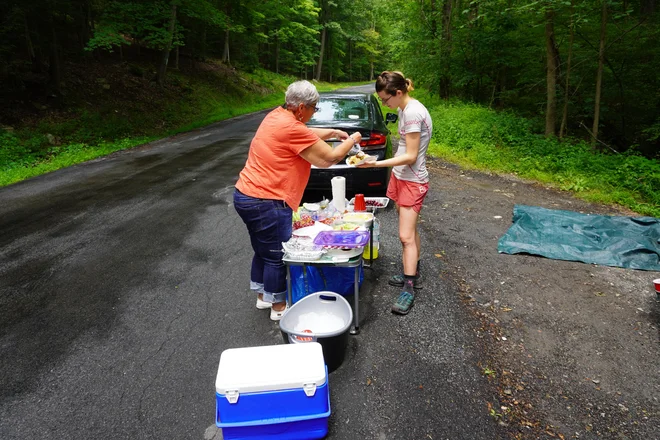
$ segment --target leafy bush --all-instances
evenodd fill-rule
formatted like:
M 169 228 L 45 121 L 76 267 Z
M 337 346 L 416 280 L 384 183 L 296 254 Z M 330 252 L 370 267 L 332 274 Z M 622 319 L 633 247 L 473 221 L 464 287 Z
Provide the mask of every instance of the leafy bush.
M 0 130 L 0 169 L 6 169 L 23 163 L 29 161 L 29 157 L 31 157 L 31 151 L 21 143 L 17 136 L 13 133 L 5 130 Z
M 510 112 L 497 112 L 479 105 L 440 101 L 422 93 L 419 98 L 429 108 L 434 124 L 433 140 L 429 153 L 460 163 L 464 166 L 516 174 L 522 177 L 535 179 L 563 190 L 575 192 L 577 196 L 595 202 L 622 205 L 643 215 L 660 216 L 660 165 L 657 161 L 643 157 L 632 150 L 622 154 L 605 153 L 594 150 L 582 140 L 567 140 L 547 139 L 534 131 L 531 122 Z

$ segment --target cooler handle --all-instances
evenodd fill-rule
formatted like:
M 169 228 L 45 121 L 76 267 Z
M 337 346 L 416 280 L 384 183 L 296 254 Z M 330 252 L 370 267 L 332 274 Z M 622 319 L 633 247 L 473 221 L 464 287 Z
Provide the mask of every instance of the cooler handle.
M 225 396 L 229 403 L 232 404 L 238 403 L 237 402 L 239 398 L 239 394 L 238 390 L 231 390 L 227 392 Z
M 303 384 L 303 389 L 307 397 L 311 397 L 315 395 L 317 387 L 318 386 L 314 383 L 310 383 L 312 384 Z

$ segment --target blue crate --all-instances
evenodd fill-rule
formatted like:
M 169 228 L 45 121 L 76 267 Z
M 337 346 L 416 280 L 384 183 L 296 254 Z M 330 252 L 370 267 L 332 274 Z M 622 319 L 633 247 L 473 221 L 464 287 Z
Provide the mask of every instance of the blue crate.
M 216 425 L 222 429 L 224 440 L 253 439 L 280 439 L 284 440 L 307 439 L 321 439 L 327 435 L 329 417 L 331 412 L 328 385 L 328 375 L 323 356 L 321 344 L 315 343 L 229 349 L 222 353 L 216 381 Z

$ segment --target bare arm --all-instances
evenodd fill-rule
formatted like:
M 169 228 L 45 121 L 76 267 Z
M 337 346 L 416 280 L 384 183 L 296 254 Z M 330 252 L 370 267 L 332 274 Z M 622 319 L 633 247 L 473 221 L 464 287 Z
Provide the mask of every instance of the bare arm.
M 361 142 L 361 135 L 359 132 L 355 132 L 346 138 L 341 144 L 334 148 L 332 147 L 322 140 L 318 141 L 314 144 L 302 151 L 299 155 L 302 157 L 313 165 L 322 168 L 327 168 L 337 163 L 342 160 L 355 144 Z M 334 130 L 326 130 L 332 132 L 337 132 Z
M 413 165 L 417 160 L 421 137 L 421 132 L 413 132 L 406 134 L 406 151 L 404 154 L 389 159 L 373 162 L 366 162 L 357 166 L 360 168 L 383 167 L 389 167 L 401 165 Z
M 341 139 L 339 140 L 344 140 L 350 136 L 345 131 L 333 129 L 326 129 L 310 127 L 310 130 L 319 136 L 321 139 L 326 140 L 332 138 Z

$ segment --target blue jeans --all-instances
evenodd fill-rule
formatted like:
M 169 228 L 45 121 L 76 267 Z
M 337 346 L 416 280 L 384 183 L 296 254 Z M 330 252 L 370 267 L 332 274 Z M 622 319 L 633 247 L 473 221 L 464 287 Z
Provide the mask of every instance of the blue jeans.
M 286 268 L 283 262 L 282 242 L 288 241 L 292 233 L 292 209 L 283 201 L 277 200 L 253 198 L 242 193 L 236 189 L 234 193 L 234 207 L 247 227 L 254 253 L 251 269 L 250 282 L 251 289 L 263 294 L 263 301 L 276 303 L 286 301 Z

